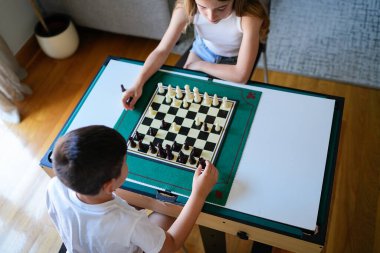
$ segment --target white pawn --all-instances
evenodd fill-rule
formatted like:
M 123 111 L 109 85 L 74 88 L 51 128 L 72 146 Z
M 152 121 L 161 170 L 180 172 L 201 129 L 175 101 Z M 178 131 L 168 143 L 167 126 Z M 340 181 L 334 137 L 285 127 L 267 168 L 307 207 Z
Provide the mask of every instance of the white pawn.
M 203 98 L 203 104 L 207 106 L 210 106 L 211 104 L 211 100 L 207 92 L 205 92 Z
M 187 84 L 183 87 L 185 87 L 185 93 L 188 94 L 186 93 L 191 93 L 190 88 L 188 84 Z
M 183 96 L 182 91 L 179 86 L 176 86 L 176 97 L 177 99 L 181 99 Z
M 184 108 L 188 108 L 189 105 L 186 99 L 184 100 L 183 101 L 183 106 Z
M 195 119 L 195 124 L 196 126 L 200 126 L 201 124 L 200 120 L 198 116 L 196 116 Z
M 194 102 L 198 103 L 202 100 L 201 99 L 198 88 L 196 87 L 195 86 L 193 90 L 194 96 Z
M 187 102 L 192 102 L 194 97 L 190 90 L 187 92 L 186 92 L 185 96 L 185 100 L 189 101 Z
M 174 121 L 171 126 L 172 131 L 177 132 L 179 131 L 179 127 Z
M 215 131 L 218 132 L 222 129 L 221 128 L 218 122 L 215 124 Z
M 214 94 L 212 104 L 214 106 L 218 106 L 219 105 L 219 101 L 217 96 L 218 95 Z
M 222 99 L 222 103 L 221 107 L 224 109 L 228 109 L 229 107 L 227 100 L 227 97 L 223 97 Z
M 171 105 L 175 107 L 177 106 L 177 99 L 174 97 L 173 96 L 172 103 Z
M 168 93 L 170 97 L 173 97 L 173 94 L 174 92 L 172 87 L 169 83 L 168 87 L 168 91 L 167 95 Z
M 164 92 L 164 90 L 162 82 L 159 82 L 158 85 L 158 90 L 159 94 L 163 94 Z
M 169 93 L 170 92 L 166 93 L 165 98 L 166 96 L 165 102 L 169 104 L 171 102 L 171 98 Z
M 153 109 L 151 105 L 149 108 L 149 114 L 153 116 L 155 115 L 155 111 Z

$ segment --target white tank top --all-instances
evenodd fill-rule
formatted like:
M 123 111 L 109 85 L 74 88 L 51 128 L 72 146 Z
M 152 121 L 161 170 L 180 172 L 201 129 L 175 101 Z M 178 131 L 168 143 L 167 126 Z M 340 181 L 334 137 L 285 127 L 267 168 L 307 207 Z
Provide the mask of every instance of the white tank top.
M 234 10 L 227 18 L 223 19 L 216 24 L 211 23 L 201 14 L 197 12 L 194 17 L 193 22 L 196 34 L 200 37 L 208 48 L 214 53 L 218 55 L 223 56 L 230 57 L 237 56 L 239 51 L 242 39 L 243 33 L 241 27 L 241 17 L 237 17 Z

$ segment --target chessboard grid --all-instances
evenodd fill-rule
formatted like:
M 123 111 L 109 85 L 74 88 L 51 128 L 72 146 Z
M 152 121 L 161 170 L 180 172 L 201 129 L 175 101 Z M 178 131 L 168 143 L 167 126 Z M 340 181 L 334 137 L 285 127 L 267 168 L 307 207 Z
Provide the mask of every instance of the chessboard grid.
M 200 153 L 196 157 L 201 157 L 212 162 L 216 159 L 231 118 L 237 102 L 233 100 L 228 100 L 231 106 L 227 111 L 213 106 L 206 106 L 202 105 L 203 97 L 199 103 L 191 102 L 188 108 L 184 109 L 182 105 L 173 107 L 165 102 L 165 95 L 168 87 L 164 86 L 165 94 L 159 94 L 157 87 L 136 126 L 133 131 L 133 137 L 138 131 L 142 136 L 144 145 L 152 141 L 156 146 L 160 142 L 164 148 L 167 145 L 172 146 L 173 142 L 176 141 L 187 158 L 187 162 L 184 164 L 176 162 L 178 157 L 178 152 L 173 151 L 174 159 L 170 160 L 160 157 L 150 151 L 144 152 L 139 151 L 138 147 L 132 148 L 129 140 L 128 147 L 131 154 L 142 157 L 154 160 L 188 170 L 195 171 L 197 163 L 193 165 L 189 163 L 188 158 L 191 151 L 194 147 L 200 149 Z M 199 129 L 194 129 L 194 122 L 195 116 L 198 116 L 203 123 L 205 121 L 213 126 L 211 131 L 205 132 Z M 180 125 L 180 129 L 178 133 L 174 133 L 169 130 L 164 130 L 160 128 L 162 119 L 170 123 L 175 122 Z M 214 125 L 213 125 L 217 121 L 223 129 L 219 134 L 215 134 Z M 149 135 L 147 130 L 151 127 L 157 130 L 156 137 Z M 183 149 L 183 145 L 186 140 L 192 148 L 188 151 Z M 150 105 L 156 113 L 153 117 L 148 112 Z M 218 98 L 220 104 L 222 99 Z

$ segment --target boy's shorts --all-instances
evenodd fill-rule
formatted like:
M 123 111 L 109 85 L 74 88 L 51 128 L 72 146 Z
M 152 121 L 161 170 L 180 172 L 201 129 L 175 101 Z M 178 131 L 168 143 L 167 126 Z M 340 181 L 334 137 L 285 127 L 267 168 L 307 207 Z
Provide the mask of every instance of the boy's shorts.
M 235 57 L 226 57 L 218 55 L 212 52 L 204 43 L 202 39 L 197 36 L 193 43 L 192 47 L 190 51 L 194 53 L 203 60 L 207 62 L 213 63 L 224 64 L 235 65 L 237 62 L 237 56 Z

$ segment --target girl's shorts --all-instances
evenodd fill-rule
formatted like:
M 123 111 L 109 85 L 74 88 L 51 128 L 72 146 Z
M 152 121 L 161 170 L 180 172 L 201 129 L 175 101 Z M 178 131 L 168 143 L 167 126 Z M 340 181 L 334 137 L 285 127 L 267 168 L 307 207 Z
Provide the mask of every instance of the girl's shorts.
M 192 47 L 190 51 L 194 53 L 203 60 L 207 62 L 214 63 L 226 64 L 235 65 L 237 62 L 237 56 L 235 57 L 226 57 L 218 55 L 212 52 L 204 43 L 202 39 L 197 36 L 193 43 Z

